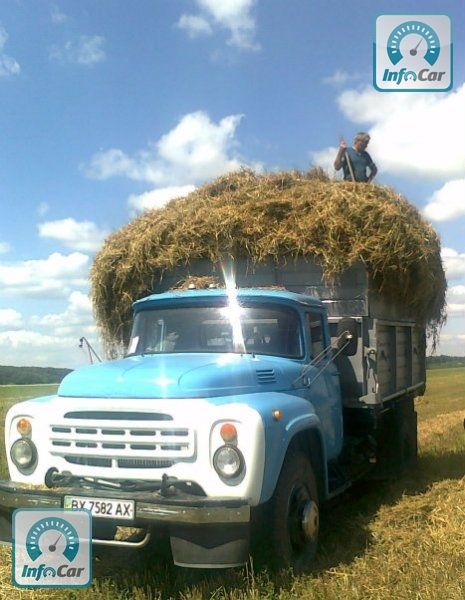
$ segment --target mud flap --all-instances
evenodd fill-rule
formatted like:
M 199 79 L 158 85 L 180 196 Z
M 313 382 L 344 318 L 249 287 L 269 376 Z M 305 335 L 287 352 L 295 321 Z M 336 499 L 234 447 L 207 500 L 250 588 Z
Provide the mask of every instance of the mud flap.
M 173 561 L 178 566 L 194 568 L 229 568 L 244 565 L 249 557 L 249 523 L 242 524 L 206 526 L 193 526 L 187 525 L 173 528 L 170 533 L 170 538 Z

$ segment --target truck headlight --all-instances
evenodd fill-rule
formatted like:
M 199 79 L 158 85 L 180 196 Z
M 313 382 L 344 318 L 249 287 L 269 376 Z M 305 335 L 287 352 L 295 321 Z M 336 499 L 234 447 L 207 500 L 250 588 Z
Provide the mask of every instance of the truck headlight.
M 15 441 L 11 447 L 10 454 L 12 461 L 19 470 L 24 473 L 29 472 L 34 467 L 37 460 L 37 450 L 35 444 L 29 439 L 23 438 Z
M 230 445 L 224 445 L 217 449 L 213 457 L 213 465 L 216 471 L 222 478 L 229 479 L 235 478 L 239 476 L 245 467 L 245 462 L 242 454 L 237 447 Z

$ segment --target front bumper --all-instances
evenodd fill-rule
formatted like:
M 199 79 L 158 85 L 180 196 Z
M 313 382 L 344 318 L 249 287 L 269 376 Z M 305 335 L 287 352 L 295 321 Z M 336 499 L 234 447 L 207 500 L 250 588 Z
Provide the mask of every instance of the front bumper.
M 79 487 L 51 489 L 5 481 L 0 481 L 0 544 L 11 545 L 11 515 L 13 510 L 22 508 L 49 509 L 63 510 L 64 496 L 69 495 L 86 497 L 90 493 L 99 498 L 135 501 L 135 521 L 119 521 L 111 519 L 94 519 L 100 522 L 110 522 L 125 527 L 134 527 L 157 528 L 165 530 L 170 537 L 174 563 L 182 566 L 199 567 L 225 567 L 243 564 L 248 560 L 250 507 L 246 501 L 241 499 L 200 497 L 186 494 L 164 497 L 158 492 L 123 492 L 119 490 L 97 489 L 88 489 Z M 100 543 L 95 538 L 93 543 Z

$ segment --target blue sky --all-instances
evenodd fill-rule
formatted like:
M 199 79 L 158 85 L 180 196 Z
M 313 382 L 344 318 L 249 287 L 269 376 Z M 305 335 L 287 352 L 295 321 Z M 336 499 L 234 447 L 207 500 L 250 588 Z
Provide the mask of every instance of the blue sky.
M 449 284 L 449 320 L 442 333 L 440 352 L 465 356 L 465 1 L 355 1 L 351 2 L 310 0 L 109 0 L 56 1 L 4 0 L 0 8 L 0 196 L 3 208 L 0 235 L 0 364 L 77 367 L 87 359 L 76 343 L 81 335 L 98 342 L 88 295 L 88 269 L 105 236 L 148 208 L 162 206 L 171 196 L 182 195 L 212 178 L 245 164 L 263 170 L 306 168 L 312 163 L 322 164 L 333 175 L 332 163 L 340 134 L 350 141 L 356 131 L 367 130 L 373 138 L 368 148 L 379 168 L 377 183 L 392 185 L 420 208 L 441 235 Z M 452 20 L 454 48 L 454 87 L 449 93 L 380 93 L 372 86 L 372 49 L 376 17 L 383 13 L 448 14 Z

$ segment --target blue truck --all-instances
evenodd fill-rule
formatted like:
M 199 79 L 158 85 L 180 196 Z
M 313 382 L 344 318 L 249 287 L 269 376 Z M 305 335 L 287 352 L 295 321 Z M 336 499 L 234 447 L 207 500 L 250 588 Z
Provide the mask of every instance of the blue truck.
M 14 508 L 89 509 L 93 516 L 93 544 L 138 549 L 153 539 L 169 540 L 174 564 L 187 567 L 222 568 L 243 565 L 261 540 L 271 561 L 300 570 L 310 566 L 317 549 L 320 505 L 362 478 L 391 477 L 414 463 L 417 455 L 417 425 L 413 399 L 425 391 L 425 328 L 403 307 L 374 289 L 364 265 L 355 264 L 330 285 L 325 284 L 320 266 L 305 258 L 280 266 L 265 263 L 251 270 L 246 264 L 237 263 L 235 279 L 223 288 L 168 291 L 181 273 L 173 271 L 157 292 L 134 303 L 131 337 L 123 357 L 76 370 L 63 380 L 56 395 L 16 403 L 6 415 L 5 440 L 10 479 L 0 482 L 0 540 L 11 542 L 11 518 Z M 202 275 L 210 267 L 200 260 L 195 273 Z

